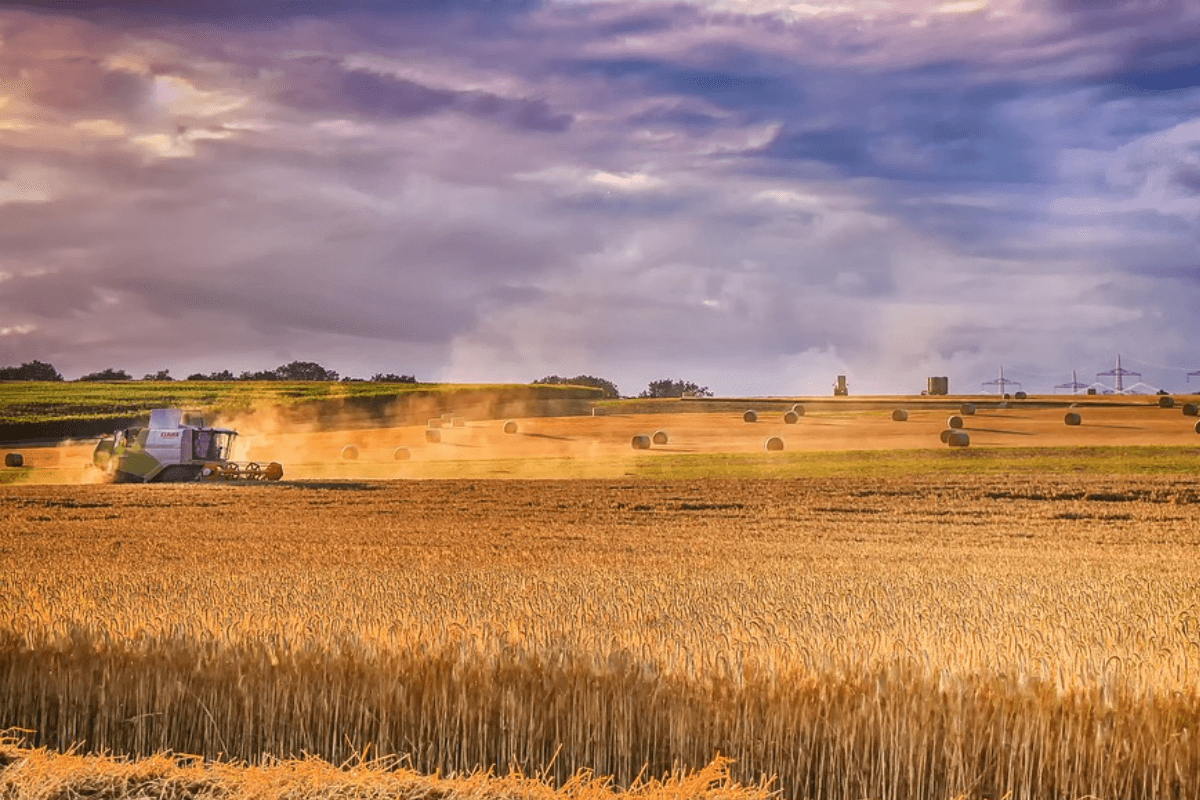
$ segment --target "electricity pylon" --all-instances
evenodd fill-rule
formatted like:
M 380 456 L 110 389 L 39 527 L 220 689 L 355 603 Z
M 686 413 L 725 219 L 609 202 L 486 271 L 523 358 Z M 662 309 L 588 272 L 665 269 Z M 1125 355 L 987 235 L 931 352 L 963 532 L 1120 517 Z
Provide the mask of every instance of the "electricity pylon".
M 998 387 L 998 392 L 1002 397 L 1006 392 L 1006 386 L 1012 386 L 1021 387 L 1021 382 L 1005 379 L 1002 365 L 1001 365 L 998 379 L 986 381 L 981 384 L 985 389 L 990 386 L 994 386 Z
M 1087 388 L 1087 385 L 1078 382 L 1075 370 L 1072 370 L 1072 382 L 1061 384 L 1055 386 L 1055 389 L 1071 389 L 1073 394 L 1077 393 L 1079 389 Z
M 1105 372 L 1097 373 L 1097 379 L 1104 377 L 1115 377 L 1115 384 L 1114 388 L 1117 394 L 1124 394 L 1123 378 L 1127 376 L 1141 378 L 1141 373 L 1126 370 L 1121 367 L 1121 357 L 1118 353 L 1117 358 L 1117 365 L 1115 369 Z

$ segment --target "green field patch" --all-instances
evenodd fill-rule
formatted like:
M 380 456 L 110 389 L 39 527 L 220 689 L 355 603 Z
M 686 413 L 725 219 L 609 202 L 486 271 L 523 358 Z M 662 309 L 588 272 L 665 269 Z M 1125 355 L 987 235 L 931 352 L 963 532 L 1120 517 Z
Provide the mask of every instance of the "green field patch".
M 1200 474 L 1200 449 L 1192 447 L 1146 446 L 1142 447 L 1084 447 L 980 448 L 958 451 L 942 449 L 764 453 L 681 454 L 640 460 L 633 465 L 634 474 L 643 477 L 668 478 L 734 477 L 888 477 L 908 475 L 963 474 L 1045 474 L 1082 473 L 1100 475 Z
M 382 404 L 408 397 L 438 397 L 487 392 L 541 399 L 599 397 L 599 392 L 585 387 L 508 384 L 457 384 L 358 382 L 208 381 L 123 381 L 119 382 L 18 382 L 0 383 L 0 425 L 44 424 L 116 420 L 147 414 L 153 408 L 180 407 L 215 414 L 229 414 L 270 407 L 291 408 L 305 403 L 338 402 L 363 405 Z

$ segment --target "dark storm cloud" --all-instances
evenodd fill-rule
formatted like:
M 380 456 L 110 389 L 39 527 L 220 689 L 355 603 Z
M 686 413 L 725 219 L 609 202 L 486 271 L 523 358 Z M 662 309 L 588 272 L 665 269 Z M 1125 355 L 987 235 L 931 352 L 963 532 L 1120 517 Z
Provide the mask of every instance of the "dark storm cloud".
M 146 17 L 152 19 L 182 19 L 220 22 L 245 20 L 274 21 L 310 17 L 340 17 L 350 15 L 406 15 L 419 14 L 442 15 L 459 13 L 496 14 L 528 11 L 541 6 L 540 0 L 388 0 L 358 0 L 348 3 L 337 0 L 7 0 L 4 7 L 71 16 L 118 15 L 124 17 Z
M 702 131 L 713 128 L 721 123 L 721 119 L 716 115 L 693 109 L 688 109 L 673 103 L 668 105 L 660 105 L 646 111 L 632 115 L 628 119 L 629 124 L 637 126 L 660 126 L 693 131 Z
M 0 130 L 0 310 L 0 352 L 22 360 L 67 352 L 88 370 L 124 346 L 154 362 L 130 367 L 145 372 L 219 346 L 231 354 L 209 368 L 244 368 L 238 357 L 312 346 L 294 357 L 351 357 L 333 369 L 371 374 L 385 352 L 421 358 L 422 377 L 513 381 L 555 372 L 604 374 L 630 390 L 674 364 L 720 391 L 739 391 L 743 372 L 782 376 L 774 391 L 826 390 L 825 372 L 849 371 L 860 390 L 886 389 L 907 372 L 993 371 L 1008 351 L 1060 362 L 1078 341 L 1109 358 L 1115 331 L 1170 360 L 1161 330 L 1180 333 L 1200 325 L 1193 227 L 1200 219 L 1199 24 L 1190 4 L 1053 0 L 959 15 L 901 3 L 868 21 L 851 12 L 790 18 L 769 3 L 519 2 L 196 2 L 60 3 L 11 3 L 1 13 L 0 76 L 25 76 L 4 111 L 16 124 Z M 204 333 L 200 344 L 178 331 L 180 319 Z
M 430 87 L 414 81 L 364 69 L 346 68 L 338 62 L 324 58 L 309 58 L 288 65 L 286 83 L 275 95 L 280 102 L 304 111 L 346 113 L 375 117 L 394 118 L 420 117 L 451 110 L 508 125 L 519 130 L 557 132 L 567 129 L 573 120 L 570 114 L 554 112 L 544 99 L 504 97 L 478 90 L 465 91 Z
M 1081 68 L 1076 77 L 1087 83 L 1107 89 L 1111 96 L 1184 90 L 1200 86 L 1200 44 L 1197 40 L 1198 7 L 1182 0 L 1161 2 L 1050 0 L 1047 7 L 1053 11 L 1059 24 L 1044 36 L 1046 40 L 1069 43 L 1078 49 L 1090 49 L 1094 57 L 1091 66 Z
M 1200 196 L 1200 165 L 1192 164 L 1178 166 L 1173 172 L 1172 179 L 1174 185 L 1192 195 Z M 1200 154 L 1200 147 L 1196 147 L 1194 151 Z
M 149 81 L 142 76 L 103 70 L 96 59 L 70 58 L 43 62 L 42 69 L 32 76 L 26 73 L 26 79 L 32 83 L 30 97 L 37 104 L 58 110 L 92 114 L 130 114 L 146 101 L 150 88 Z
M 210 279 L 203 284 L 178 276 L 136 275 L 113 282 L 112 287 L 133 297 L 159 317 L 172 318 L 195 309 L 244 319 L 254 328 L 303 336 L 307 333 L 333 334 L 361 338 L 424 343 L 442 341 L 470 320 L 444 312 L 446 308 L 426 297 L 399 295 L 389 298 L 385 314 L 367 298 L 350 295 L 331 300 L 325 299 L 329 286 L 299 286 L 292 280 L 290 270 L 260 270 Z M 357 313 L 350 310 L 352 302 L 359 306 Z
M 638 93 L 692 96 L 703 98 L 717 106 L 730 109 L 766 113 L 799 104 L 803 98 L 802 88 L 794 81 L 783 77 L 721 68 L 650 59 L 588 59 L 564 62 L 556 67 L 569 74 L 601 77 L 607 81 L 624 82 Z
M 26 275 L 7 280 L 0 287 L 0 305 L 14 311 L 48 320 L 62 320 L 78 313 L 91 311 L 99 305 L 99 298 L 94 287 L 80 281 L 77 275 L 51 273 L 44 275 Z
M 1168 27 L 1183 16 L 1188 4 L 1187 0 L 1046 0 L 1048 8 L 1069 20 L 1071 33 L 1075 35 L 1082 33 L 1104 33 L 1115 31 L 1127 32 L 1132 27 L 1145 26 Z

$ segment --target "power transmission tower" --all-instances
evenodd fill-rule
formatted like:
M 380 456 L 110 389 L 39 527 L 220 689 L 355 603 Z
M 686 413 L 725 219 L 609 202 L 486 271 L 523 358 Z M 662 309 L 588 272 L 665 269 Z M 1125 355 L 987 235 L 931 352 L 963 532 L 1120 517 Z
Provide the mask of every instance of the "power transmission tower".
M 1141 378 L 1141 373 L 1126 370 L 1121 367 L 1121 357 L 1118 353 L 1117 358 L 1117 365 L 1115 369 L 1105 372 L 1097 373 L 1097 379 L 1104 377 L 1115 377 L 1115 391 L 1119 394 L 1124 394 L 1123 378 L 1127 376 Z
M 1072 369 L 1072 382 L 1061 384 L 1055 386 L 1055 389 L 1071 389 L 1073 394 L 1077 393 L 1079 389 L 1084 389 L 1088 386 L 1077 381 L 1076 371 Z
M 982 387 L 986 388 L 990 386 L 997 386 L 998 392 L 1002 397 L 1006 392 L 1006 387 L 1011 386 L 1020 387 L 1022 383 L 1004 378 L 1003 366 L 1000 366 L 999 378 L 988 381 L 982 382 Z

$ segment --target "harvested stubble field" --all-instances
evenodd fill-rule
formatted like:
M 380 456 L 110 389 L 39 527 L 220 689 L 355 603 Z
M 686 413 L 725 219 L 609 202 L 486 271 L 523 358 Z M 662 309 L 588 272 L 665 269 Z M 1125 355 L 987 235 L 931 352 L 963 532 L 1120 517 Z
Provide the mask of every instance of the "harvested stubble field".
M 958 461 L 941 459 L 947 449 L 938 436 L 957 403 L 944 408 L 911 405 L 907 422 L 892 421 L 891 406 L 870 410 L 829 402 L 790 425 L 783 422 L 783 408 L 760 412 L 758 423 L 743 423 L 740 412 L 621 414 L 606 406 L 597 417 L 535 417 L 519 419 L 517 434 L 504 434 L 502 420 L 472 419 L 462 427 L 443 427 L 437 444 L 426 441 L 424 424 L 350 430 L 321 430 L 319 420 L 304 426 L 262 415 L 227 422 L 240 431 L 237 459 L 283 462 L 286 479 L 524 478 L 658 476 L 795 476 L 861 469 L 860 461 L 895 462 L 895 474 L 934 469 L 939 462 L 959 471 Z M 1195 452 L 1200 446 L 1193 419 L 1143 400 L 1123 407 L 1081 403 L 1084 424 L 1076 428 L 1063 425 L 1064 407 L 984 405 L 964 422 L 972 454 L 987 456 L 1014 449 L 1125 448 L 1127 452 Z M 52 447 L 0 448 L 0 454 L 19 449 L 30 469 L 0 471 L 0 482 L 81 483 L 99 478 L 86 469 L 95 440 Z M 669 432 L 669 443 L 638 452 L 630 448 L 631 437 L 662 429 Z M 784 452 L 765 454 L 765 441 L 777 435 L 784 441 Z M 350 444 L 359 450 L 357 460 L 342 459 L 342 450 Z M 410 459 L 399 462 L 392 456 L 397 447 L 408 448 Z
M 0 723 L 25 729 L 29 744 L 146 756 L 168 750 L 225 761 L 313 755 L 338 764 L 358 753 L 400 754 L 418 772 L 462 773 L 491 766 L 563 781 L 583 767 L 622 784 L 676 767 L 702 768 L 721 752 L 740 781 L 769 776 L 788 798 L 1192 798 L 1200 796 L 1200 502 L 1192 475 L 976 475 L 962 459 L 960 472 L 901 477 L 780 479 L 327 482 L 237 486 L 12 486 L 0 488 Z M 740 797 L 765 794 L 702 781 L 668 795 Z M 0 772 L 0 795 L 22 795 L 12 766 Z M 22 770 L 52 758 L 34 754 Z M 129 767 L 97 767 L 102 777 Z

